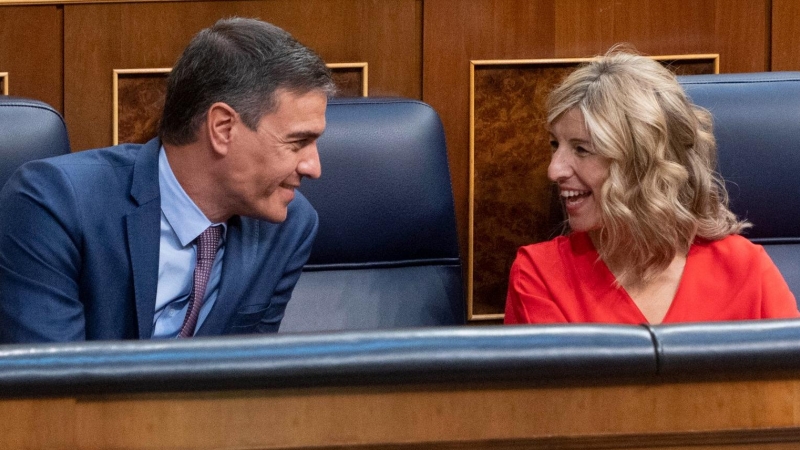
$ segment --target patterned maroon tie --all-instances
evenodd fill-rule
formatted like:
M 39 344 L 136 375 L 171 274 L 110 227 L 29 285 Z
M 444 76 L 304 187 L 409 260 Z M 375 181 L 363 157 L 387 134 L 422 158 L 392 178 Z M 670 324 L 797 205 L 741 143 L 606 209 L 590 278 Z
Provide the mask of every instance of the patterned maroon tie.
M 193 287 L 189 299 L 189 304 L 187 312 L 178 337 L 184 338 L 193 336 L 198 317 L 203 304 L 207 285 L 219 243 L 223 226 L 211 226 L 201 233 L 197 240 L 197 261 L 193 277 Z

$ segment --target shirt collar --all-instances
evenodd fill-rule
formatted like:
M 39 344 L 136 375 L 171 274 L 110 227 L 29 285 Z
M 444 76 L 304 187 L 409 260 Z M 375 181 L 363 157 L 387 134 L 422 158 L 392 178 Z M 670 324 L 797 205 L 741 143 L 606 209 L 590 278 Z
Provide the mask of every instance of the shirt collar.
M 223 225 L 223 230 L 222 236 L 225 236 L 226 227 L 225 223 L 212 224 L 184 190 L 176 178 L 169 164 L 163 144 L 159 152 L 159 185 L 161 200 L 161 210 L 181 243 L 184 247 L 189 245 L 208 227 L 214 225 Z

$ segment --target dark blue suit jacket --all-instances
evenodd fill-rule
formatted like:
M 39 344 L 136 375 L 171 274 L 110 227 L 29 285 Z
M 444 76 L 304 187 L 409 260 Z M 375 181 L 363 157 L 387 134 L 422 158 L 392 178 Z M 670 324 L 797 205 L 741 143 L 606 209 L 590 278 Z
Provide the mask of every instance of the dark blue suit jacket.
M 158 153 L 161 142 L 156 139 L 144 145 L 126 145 L 82 152 L 27 163 L 16 172 L 0 192 L 0 342 L 19 342 L 148 338 L 152 333 L 158 273 L 160 212 L 160 197 L 158 177 Z M 299 192 L 295 192 L 285 223 L 277 224 L 236 216 L 228 221 L 228 231 L 218 298 L 196 335 L 213 335 L 277 331 L 292 290 L 309 255 L 318 225 L 317 213 Z

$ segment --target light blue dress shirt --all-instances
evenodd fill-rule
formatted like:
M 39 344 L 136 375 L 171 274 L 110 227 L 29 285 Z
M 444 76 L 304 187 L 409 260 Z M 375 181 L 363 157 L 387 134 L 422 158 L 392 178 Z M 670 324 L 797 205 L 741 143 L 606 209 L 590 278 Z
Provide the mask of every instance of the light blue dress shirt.
M 167 159 L 163 145 L 159 153 L 159 179 L 161 202 L 160 243 L 157 291 L 152 338 L 171 338 L 177 336 L 183 323 L 188 307 L 188 301 L 192 288 L 194 270 L 196 263 L 196 245 L 195 240 L 208 226 L 219 225 L 224 226 L 221 242 L 213 264 L 205 295 L 205 300 L 199 314 L 195 330 L 199 328 L 205 320 L 217 299 L 227 230 L 226 224 L 212 224 L 186 193 L 176 179 Z

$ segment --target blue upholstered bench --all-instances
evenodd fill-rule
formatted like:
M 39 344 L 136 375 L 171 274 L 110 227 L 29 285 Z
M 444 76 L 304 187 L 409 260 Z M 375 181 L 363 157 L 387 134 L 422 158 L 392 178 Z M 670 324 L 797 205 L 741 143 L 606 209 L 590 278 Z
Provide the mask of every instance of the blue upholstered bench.
M 30 160 L 37 159 L 69 153 L 70 149 L 66 126 L 63 119 L 59 113 L 49 105 L 35 100 L 0 95 L 0 188 L 4 184 L 13 172 L 22 164 Z
M 301 190 L 319 212 L 320 228 L 309 260 L 294 291 L 281 326 L 281 331 L 345 330 L 465 324 L 465 305 L 453 199 L 444 133 L 437 113 L 425 103 L 404 99 L 360 99 L 333 99 L 327 109 L 327 128 L 319 143 L 322 177 L 317 180 L 304 180 Z
M 678 79 L 695 103 L 708 109 L 714 117 L 714 132 L 718 145 L 718 166 L 729 191 L 731 208 L 739 217 L 747 219 L 754 225 L 745 235 L 753 241 L 763 245 L 780 270 L 796 297 L 800 299 L 800 72 L 759 73 L 685 76 Z

